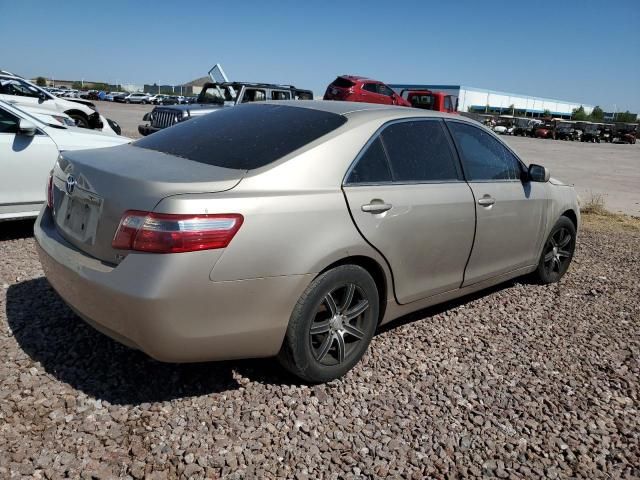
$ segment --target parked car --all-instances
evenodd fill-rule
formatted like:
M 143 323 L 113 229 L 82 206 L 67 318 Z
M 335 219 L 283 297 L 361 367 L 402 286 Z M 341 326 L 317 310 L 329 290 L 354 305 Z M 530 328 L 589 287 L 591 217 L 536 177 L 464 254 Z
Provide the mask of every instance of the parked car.
M 500 115 L 496 120 L 496 122 L 493 127 L 494 132 L 501 134 L 506 134 L 510 135 L 513 134 L 515 127 L 514 117 L 510 115 Z
M 612 143 L 614 140 L 614 125 L 609 123 L 605 123 L 602 128 L 601 135 L 601 139 L 606 143 Z
M 388 86 L 377 80 L 370 79 L 365 77 L 348 75 L 340 75 L 327 88 L 323 100 L 338 100 L 356 102 L 362 102 L 395 105 L 410 107 L 413 105 L 410 102 L 395 92 Z
M 164 105 L 171 105 L 182 104 L 184 100 L 184 96 L 177 96 L 173 95 L 171 96 L 167 96 L 162 99 L 161 104 Z
M 635 144 L 637 139 L 638 133 L 638 124 L 634 123 L 616 123 L 615 128 L 614 141 L 622 143 Z
M 126 102 L 124 103 L 146 104 L 150 103 L 150 95 L 146 93 L 140 92 L 136 93 L 131 93 L 125 97 L 124 101 Z
M 113 101 L 119 103 L 125 103 L 126 99 L 129 95 L 129 93 L 125 92 L 118 92 L 113 95 Z
M 455 95 L 447 94 L 443 92 L 435 92 L 427 89 L 413 88 L 408 89 L 402 89 L 400 92 L 400 96 L 409 102 L 412 107 L 436 111 L 451 113 L 455 113 L 457 110 L 457 98 Z
M 50 93 L 19 76 L 0 74 L 0 99 L 18 106 L 27 106 L 49 109 L 55 112 L 65 113 L 71 117 L 79 127 L 93 129 L 113 134 L 119 133 L 113 129 L 114 122 L 105 118 L 98 113 L 94 104 L 88 100 L 76 99 L 64 99 Z
M 154 108 L 152 112 L 145 114 L 142 120 L 149 123 L 139 125 L 138 130 L 141 135 L 145 136 L 183 121 L 195 118 L 225 108 L 247 103 L 271 100 L 313 99 L 313 92 L 290 85 L 238 82 L 223 82 L 221 83 L 206 83 L 198 96 L 197 101 L 192 104 L 178 105 L 183 102 L 179 98 L 171 97 L 163 100 L 162 106 Z
M 157 94 L 155 95 L 151 95 L 149 99 L 149 103 L 157 105 L 162 103 L 163 99 L 167 97 L 167 95 L 161 94 Z
M 534 134 L 535 138 L 554 139 L 555 124 L 553 120 L 543 120 L 542 122 L 535 126 Z
M 107 335 L 163 361 L 184 362 L 276 356 L 287 369 L 309 382 L 323 382 L 342 376 L 360 360 L 378 326 L 408 313 L 530 273 L 541 283 L 557 282 L 568 269 L 574 251 L 579 212 L 575 189 L 551 178 L 546 167 L 525 165 L 505 143 L 477 122 L 429 111 L 364 105 L 354 112 L 353 104 L 342 102 L 289 102 L 241 105 L 197 118 L 127 145 L 95 152 L 64 152 L 54 168 L 49 203 L 36 222 L 35 235 L 43 269 L 51 285 L 78 314 Z
M 535 119 L 529 118 L 520 118 L 514 118 L 514 128 L 512 134 L 518 136 L 526 136 L 533 137 L 534 133 L 535 127 L 541 123 L 540 121 Z
M 580 134 L 579 135 L 574 127 L 574 123 L 567 121 L 556 121 L 555 126 L 555 139 L 560 140 L 579 140 Z
M 44 185 L 55 162 L 61 151 L 109 147 L 130 142 L 129 138 L 105 134 L 100 132 L 65 125 L 65 120 L 70 118 L 64 114 L 47 109 L 29 107 L 21 108 L 0 100 L 0 155 L 4 174 L 0 175 L 0 220 L 35 217 L 38 213 L 46 199 Z
M 582 132 L 580 140 L 583 142 L 595 142 L 600 143 L 600 138 L 601 132 L 600 128 L 602 124 L 589 122 L 578 122 L 577 126 L 578 125 Z

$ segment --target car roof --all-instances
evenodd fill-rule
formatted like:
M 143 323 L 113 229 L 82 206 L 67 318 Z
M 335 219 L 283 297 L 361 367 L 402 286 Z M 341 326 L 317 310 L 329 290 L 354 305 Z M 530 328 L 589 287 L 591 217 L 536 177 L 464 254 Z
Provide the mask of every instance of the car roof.
M 356 119 L 364 121 L 379 119 L 386 120 L 421 117 L 430 118 L 448 118 L 477 123 L 459 115 L 454 115 L 446 113 L 422 109 L 407 107 L 386 105 L 369 103 L 325 100 L 282 100 L 276 101 L 260 102 L 269 104 L 284 105 L 300 108 L 307 108 L 336 114 L 346 116 L 350 119 Z
M 360 81 L 360 82 L 367 81 L 365 82 L 383 83 L 381 81 L 362 76 L 352 75 L 340 75 L 339 77 L 351 80 Z

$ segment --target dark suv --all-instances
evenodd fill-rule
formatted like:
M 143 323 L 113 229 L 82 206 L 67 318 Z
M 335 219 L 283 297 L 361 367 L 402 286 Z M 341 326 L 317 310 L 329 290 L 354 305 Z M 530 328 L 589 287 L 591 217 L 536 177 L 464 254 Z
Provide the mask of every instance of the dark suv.
M 395 92 L 388 86 L 382 82 L 364 77 L 347 75 L 343 75 L 336 78 L 327 88 L 324 96 L 324 100 L 337 100 L 395 105 L 411 107 L 412 103 Z
M 250 102 L 272 100 L 313 100 L 313 91 L 300 89 L 290 85 L 285 85 L 239 82 L 225 82 L 223 83 L 206 83 L 195 102 L 186 104 L 163 105 L 155 107 L 152 112 L 146 114 L 142 120 L 151 122 L 147 124 L 141 124 L 138 128 L 139 133 L 145 136 L 191 118 L 201 116 L 219 109 Z

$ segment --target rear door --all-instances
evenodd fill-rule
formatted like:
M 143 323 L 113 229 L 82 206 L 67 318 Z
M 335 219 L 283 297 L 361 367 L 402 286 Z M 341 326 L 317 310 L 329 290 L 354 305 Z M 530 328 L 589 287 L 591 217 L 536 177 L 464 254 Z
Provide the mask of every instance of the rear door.
M 359 101 L 366 102 L 382 104 L 393 104 L 392 97 L 387 95 L 381 94 L 380 89 L 381 85 L 376 83 L 364 83 L 361 90 L 362 90 Z
M 460 287 L 463 279 L 464 268 L 472 247 L 475 224 L 474 203 L 470 188 L 464 181 L 442 121 L 435 119 L 391 122 L 371 139 L 346 176 L 344 192 L 355 223 L 364 238 L 386 258 L 393 274 L 395 294 L 399 303 L 407 303 Z
M 535 264 L 540 250 L 549 200 L 545 183 L 522 181 L 525 167 L 505 145 L 484 129 L 465 122 L 446 120 L 455 142 L 462 162 L 465 175 L 472 190 L 476 201 L 477 225 L 474 245 L 465 273 L 465 286 L 524 267 Z
M 39 131 L 33 136 L 18 135 L 18 126 L 19 118 L 6 110 L 0 108 L 0 172 L 0 212 L 20 212 L 37 210 L 45 200 L 46 182 L 58 155 L 58 149 L 54 142 L 45 134 Z

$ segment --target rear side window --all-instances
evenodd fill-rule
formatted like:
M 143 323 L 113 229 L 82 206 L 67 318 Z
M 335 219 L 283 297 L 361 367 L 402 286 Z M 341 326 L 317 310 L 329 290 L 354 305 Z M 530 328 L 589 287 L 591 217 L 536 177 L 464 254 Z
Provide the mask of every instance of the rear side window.
M 465 174 L 468 181 L 511 180 L 517 180 L 521 178 L 521 165 L 517 158 L 504 146 L 488 133 L 477 127 L 457 122 L 448 122 L 449 127 L 460 151 Z
M 387 158 L 379 135 L 368 147 L 366 151 L 361 156 L 357 163 L 349 175 L 346 183 L 350 184 L 359 183 L 380 183 L 389 182 L 392 180 Z
M 441 121 L 426 121 L 409 121 L 392 124 L 382 131 L 382 139 L 389 158 L 393 180 L 397 182 L 418 182 L 458 180 L 458 173 L 455 165 L 455 161 Z
M 373 83 L 365 83 L 362 88 L 367 91 L 374 93 L 378 93 L 378 85 Z
M 233 169 L 250 170 L 265 166 L 342 126 L 348 120 L 342 115 L 312 109 L 281 105 L 263 104 L 248 104 L 224 108 L 212 113 L 183 122 L 136 141 L 132 145 L 169 154 L 210 165 Z
M 337 77 L 332 84 L 334 86 L 341 88 L 349 88 L 355 85 L 354 82 L 342 77 Z

